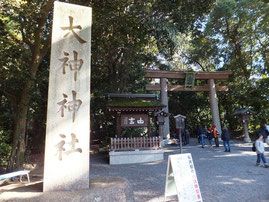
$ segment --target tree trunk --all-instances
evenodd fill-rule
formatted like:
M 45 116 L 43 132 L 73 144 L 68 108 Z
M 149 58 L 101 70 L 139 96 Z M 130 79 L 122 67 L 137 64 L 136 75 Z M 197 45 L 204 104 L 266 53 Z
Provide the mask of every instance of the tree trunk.
M 14 119 L 14 127 L 13 142 L 11 156 L 10 156 L 8 165 L 7 170 L 10 171 L 21 169 L 22 169 L 24 161 L 24 154 L 26 149 L 25 144 L 26 124 L 28 107 L 29 107 L 30 94 L 30 90 L 33 82 L 29 79 L 26 83 L 25 87 L 22 92 L 19 102 L 16 109 L 14 109 L 15 111 L 13 121 Z

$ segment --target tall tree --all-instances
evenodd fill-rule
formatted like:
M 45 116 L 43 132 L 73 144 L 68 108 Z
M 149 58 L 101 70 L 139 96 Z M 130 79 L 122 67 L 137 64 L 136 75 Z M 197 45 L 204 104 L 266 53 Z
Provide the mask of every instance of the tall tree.
M 259 113 L 258 119 L 268 120 L 268 114 L 265 106 L 268 101 L 268 90 L 258 88 L 267 85 L 269 72 L 268 66 L 269 46 L 269 34 L 268 30 L 269 22 L 269 4 L 261 0 L 254 1 L 248 0 L 223 0 L 217 1 L 204 22 L 202 27 L 197 27 L 191 41 L 191 47 L 184 52 L 189 64 L 193 65 L 205 71 L 232 70 L 234 74 L 228 84 L 231 90 L 226 94 L 220 93 L 220 101 L 221 105 L 220 109 L 228 114 L 232 114 L 237 107 L 243 107 L 247 106 L 251 107 Z M 234 117 L 228 116 L 231 123 L 234 122 Z
M 93 132 L 109 128 L 112 124 L 110 119 L 105 116 L 105 104 L 104 95 L 109 92 L 141 92 L 146 82 L 143 78 L 143 69 L 154 66 L 162 68 L 162 64 L 157 60 L 160 55 L 169 60 L 171 59 L 177 43 L 175 37 L 178 32 L 186 32 L 194 27 L 195 20 L 204 18 L 204 13 L 209 12 L 213 0 L 196 1 L 192 0 L 179 0 L 166 2 L 161 0 L 102 0 L 71 0 L 66 2 L 93 7 L 92 52 L 92 101 L 91 114 L 94 118 L 92 124 Z M 3 58 L 0 62 L 0 92 L 8 101 L 12 107 L 13 127 L 13 145 L 8 167 L 11 170 L 22 166 L 25 149 L 25 131 L 27 112 L 31 102 L 30 97 L 37 95 L 34 88 L 41 62 L 45 56 L 50 45 L 53 0 L 41 0 L 23 1 L 11 0 L 1 3 L 0 17 L 1 35 L 0 51 Z M 44 65 L 50 65 L 47 60 Z
M 165 60 L 171 61 L 178 43 L 177 36 L 178 32 L 186 32 L 194 27 L 194 23 L 198 19 L 202 19 L 205 13 L 209 11 L 213 1 L 208 0 L 202 1 L 184 1 L 180 0 L 174 1 L 150 0 L 134 0 L 99 1 L 97 0 L 87 5 L 93 6 L 93 29 L 92 60 L 92 90 L 91 107 L 93 119 L 92 120 L 92 131 L 99 136 L 102 131 L 106 134 L 111 131 L 113 135 L 113 122 L 105 115 L 105 94 L 111 92 L 144 92 L 145 81 L 143 78 L 143 69 L 155 67 L 161 69 L 165 69 L 169 67 L 162 64 L 159 59 L 161 55 Z
M 12 106 L 13 116 L 13 139 L 12 150 L 8 165 L 8 171 L 22 167 L 24 160 L 26 123 L 27 113 L 31 96 L 30 92 L 36 78 L 36 76 L 39 66 L 47 52 L 50 45 L 50 34 L 51 10 L 53 6 L 53 0 L 43 1 L 14 1 L 1 2 L 0 18 L 1 22 L 1 39 L 5 39 L 4 43 L 1 43 L 1 54 L 4 60 L 1 60 L 2 66 L 0 74 L 1 76 L 0 84 L 1 90 L 1 94 L 7 98 Z

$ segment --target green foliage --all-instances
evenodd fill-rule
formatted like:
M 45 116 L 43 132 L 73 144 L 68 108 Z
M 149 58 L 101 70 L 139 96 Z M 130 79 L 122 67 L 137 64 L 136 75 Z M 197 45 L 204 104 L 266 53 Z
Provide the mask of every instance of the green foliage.
M 9 156 L 11 151 L 12 133 L 12 119 L 10 107 L 5 97 L 1 95 L 1 92 L 0 94 L 0 124 L 0 167 L 6 167 Z
M 268 37 L 269 17 L 269 4 L 261 0 L 256 1 L 248 0 L 191 1 L 181 0 L 174 1 L 152 0 L 103 0 L 72 0 L 68 2 L 87 6 L 91 6 L 93 10 L 91 88 L 91 123 L 92 139 L 102 139 L 115 136 L 115 118 L 106 112 L 106 103 L 105 94 L 110 93 L 145 93 L 144 87 L 149 82 L 144 79 L 144 69 L 179 70 L 200 70 L 204 71 L 233 70 L 233 75 L 228 82 L 218 82 L 229 86 L 229 92 L 218 93 L 220 113 L 225 113 L 225 120 L 233 130 L 241 129 L 236 117 L 230 116 L 237 108 L 247 106 L 258 112 L 256 116 L 252 116 L 253 131 L 261 120 L 268 121 L 269 85 L 268 76 L 269 64 L 268 59 L 269 41 Z M 48 0 L 20 1 L 12 0 L 1 2 L 0 19 L 0 54 L 2 58 L 0 62 L 0 89 L 1 103 L 0 126 L 3 143 L 11 145 L 13 133 L 11 132 L 16 124 L 13 119 L 18 115 L 16 109 L 19 105 L 25 84 L 31 80 L 32 86 L 29 95 L 30 101 L 26 104 L 28 108 L 28 121 L 33 120 L 33 136 L 29 130 L 30 145 L 43 144 L 45 129 L 48 76 L 50 55 L 41 54 L 43 60 L 36 73 L 31 70 L 34 59 L 32 50 L 40 50 L 46 46 L 45 41 L 51 36 L 52 10 L 46 16 L 44 28 L 40 33 L 41 39 L 39 46 L 34 47 L 38 25 L 42 19 L 42 12 Z M 211 122 L 208 93 L 180 92 L 169 92 L 169 110 L 173 115 L 180 114 L 186 115 L 188 125 L 194 129 L 203 118 Z M 144 133 L 135 129 L 128 129 L 127 134 Z M 170 81 L 171 84 L 182 84 L 182 81 Z M 11 151 L 5 150 L 7 156 Z M 171 123 L 173 131 L 173 117 Z M 206 83 L 197 82 L 201 85 Z
M 0 128 L 0 167 L 5 167 L 7 165 L 8 159 L 10 155 L 11 151 L 10 139 L 11 135 L 11 131 L 6 131 Z
M 4 104 L 8 107 L 12 128 L 12 150 L 8 166 L 8 170 L 14 170 L 22 167 L 24 161 L 25 143 L 27 131 L 26 126 L 29 113 L 33 114 L 35 110 L 29 110 L 32 92 L 36 90 L 31 88 L 35 87 L 38 69 L 50 46 L 51 16 L 53 4 L 54 0 L 34 1 L 21 1 L 11 0 L 7 1 L 1 2 L 0 17 L 0 24 L 1 28 L 0 37 L 1 38 L 0 53 L 3 58 L 0 62 L 1 67 L 0 74 L 0 96 L 6 99 Z M 5 125 L 1 123 L 0 127 Z
M 148 107 L 161 106 L 165 106 L 159 102 L 153 101 L 144 101 L 140 100 L 142 101 L 136 100 L 130 100 L 128 101 L 109 101 L 107 102 L 107 106 L 124 107 Z
M 91 108 L 92 120 L 91 125 L 93 133 L 93 138 L 99 138 L 106 135 L 111 136 L 115 134 L 115 119 L 112 119 L 111 115 L 106 113 L 104 94 L 111 93 L 122 93 L 126 92 L 131 93 L 144 93 L 144 87 L 147 82 L 144 78 L 144 69 L 149 68 L 169 69 L 169 65 L 166 65 L 159 61 L 159 55 L 171 61 L 178 45 L 178 33 L 187 32 L 194 26 L 194 22 L 198 19 L 202 19 L 205 12 L 208 12 L 213 1 L 209 0 L 194 3 L 190 1 L 179 1 L 141 0 L 133 1 L 118 0 L 114 1 L 93 1 L 87 5 L 93 7 L 93 33 L 92 38 L 97 40 L 92 40 L 92 60 L 91 95 Z
M 261 121 L 269 122 L 268 111 L 268 77 L 269 73 L 268 64 L 269 53 L 268 17 L 269 5 L 263 1 L 239 0 L 223 0 L 217 2 L 212 8 L 204 23 L 204 27 L 196 27 L 196 31 L 192 32 L 192 40 L 190 40 L 190 46 L 183 51 L 187 64 L 192 65 L 198 70 L 207 71 L 219 71 L 231 70 L 233 73 L 229 81 L 219 82 L 220 84 L 229 86 L 229 92 L 218 92 L 220 114 L 225 113 L 225 121 L 228 127 L 235 131 L 241 129 L 241 124 L 238 123 L 237 118 L 231 115 L 237 108 L 249 107 L 258 113 L 251 117 L 251 131 L 255 131 Z M 200 107 L 201 102 L 205 102 L 207 98 L 199 98 L 200 102 L 197 106 L 194 102 L 194 108 Z M 201 110 L 206 114 L 206 108 Z
M 32 54 L 36 38 L 34 33 L 37 32 L 37 27 L 40 22 L 41 13 L 39 13 L 44 7 L 47 1 L 29 1 L 31 2 L 10 0 L 11 1 L 5 1 L 1 3 L 0 18 L 0 35 L 1 39 L 0 48 L 0 53 L 3 59 L 1 59 L 0 64 L 2 68 L 0 70 L 0 84 L 1 90 L 13 96 L 18 100 L 27 80 L 33 79 L 33 73 L 30 68 L 34 58 Z M 46 22 L 46 29 L 43 30 L 39 49 L 43 48 L 43 43 L 48 37 L 51 30 L 50 25 L 51 21 L 49 17 Z
M 145 128 L 125 128 L 121 130 L 121 132 L 122 136 L 127 138 L 130 137 L 128 138 L 139 137 L 147 137 L 147 129 Z

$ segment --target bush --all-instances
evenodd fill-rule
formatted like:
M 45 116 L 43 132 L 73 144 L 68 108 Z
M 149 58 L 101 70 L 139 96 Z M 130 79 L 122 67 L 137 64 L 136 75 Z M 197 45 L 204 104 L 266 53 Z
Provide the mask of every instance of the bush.
M 1 166 L 5 166 L 7 165 L 8 159 L 10 155 L 12 147 L 11 146 L 9 143 L 10 135 L 10 131 L 5 131 L 0 129 L 0 166 L 3 167 Z

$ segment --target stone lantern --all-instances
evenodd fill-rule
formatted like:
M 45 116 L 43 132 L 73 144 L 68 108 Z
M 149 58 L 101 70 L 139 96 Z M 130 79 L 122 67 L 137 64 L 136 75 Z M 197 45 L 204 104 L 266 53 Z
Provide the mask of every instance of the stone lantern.
M 162 110 L 160 110 L 156 112 L 155 111 L 154 116 L 156 116 L 157 120 L 159 135 L 161 138 L 161 145 L 164 146 L 163 137 L 163 126 L 165 123 L 165 118 L 170 116 L 170 113 L 166 112 Z
M 238 116 L 239 119 L 237 120 L 241 123 L 243 123 L 244 133 L 244 141 L 247 142 L 251 142 L 251 139 L 249 137 L 248 128 L 248 124 L 250 121 L 250 115 L 255 114 L 256 112 L 252 110 L 247 107 L 243 108 L 242 108 L 233 113 L 232 115 L 234 115 Z

